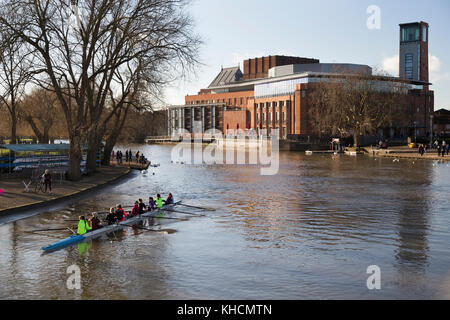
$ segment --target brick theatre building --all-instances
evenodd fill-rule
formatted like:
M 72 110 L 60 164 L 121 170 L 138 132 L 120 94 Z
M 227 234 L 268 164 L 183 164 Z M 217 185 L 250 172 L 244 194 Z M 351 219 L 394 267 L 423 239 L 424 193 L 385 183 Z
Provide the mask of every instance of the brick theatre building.
M 222 68 L 217 76 L 207 88 L 202 90 L 196 95 L 185 96 L 185 105 L 167 107 L 167 132 L 170 137 L 183 129 L 193 133 L 194 121 L 199 121 L 203 132 L 216 129 L 224 133 L 231 129 L 260 132 L 261 129 L 267 129 L 268 133 L 275 129 L 279 129 L 280 139 L 285 139 L 289 136 L 299 136 L 314 135 L 315 132 L 309 121 L 309 105 L 308 101 L 310 89 L 319 82 L 362 74 L 372 77 L 374 81 L 392 86 L 397 82 L 407 87 L 408 102 L 410 106 L 408 115 L 412 120 L 410 128 L 413 132 L 404 132 L 405 135 L 412 135 L 416 129 L 418 136 L 426 136 L 430 132 L 432 116 L 434 112 L 434 92 L 429 90 L 428 61 L 428 24 L 421 22 L 400 25 L 400 53 L 399 78 L 376 76 L 372 75 L 372 67 L 347 63 L 322 63 L 317 59 L 281 56 L 271 56 L 245 60 L 243 73 L 239 67 Z M 393 131 L 387 135 L 397 134 Z

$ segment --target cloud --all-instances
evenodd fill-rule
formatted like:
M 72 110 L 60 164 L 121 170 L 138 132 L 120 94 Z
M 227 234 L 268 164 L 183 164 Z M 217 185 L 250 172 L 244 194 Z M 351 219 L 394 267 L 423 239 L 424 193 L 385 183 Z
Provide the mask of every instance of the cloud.
M 444 79 L 449 79 L 450 77 L 449 73 L 444 71 L 443 64 L 440 59 L 436 56 L 429 54 L 429 68 L 430 82 L 436 83 L 437 82 Z M 385 58 L 382 62 L 382 70 L 394 76 L 399 76 L 399 55 L 394 56 Z
M 393 76 L 396 76 L 396 78 L 399 74 L 399 55 L 396 55 L 392 57 L 385 58 L 382 63 L 382 70 L 386 72 Z

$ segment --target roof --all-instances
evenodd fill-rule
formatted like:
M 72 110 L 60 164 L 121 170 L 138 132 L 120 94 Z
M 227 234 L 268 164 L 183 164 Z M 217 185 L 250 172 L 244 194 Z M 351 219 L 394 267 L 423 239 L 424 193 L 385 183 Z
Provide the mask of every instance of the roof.
M 12 145 L 6 144 L 8 145 L 1 145 L 0 147 L 17 153 L 18 152 L 49 152 L 64 151 L 68 151 L 70 145 L 68 144 L 24 144 Z
M 240 87 L 244 87 L 277 82 L 286 80 L 290 80 L 299 78 L 316 77 L 333 77 L 333 78 L 345 76 L 349 76 L 356 77 L 352 74 L 322 73 L 324 72 L 305 72 L 301 73 L 296 73 L 278 77 L 258 79 L 246 81 L 241 81 L 222 86 L 212 87 L 212 89 L 233 88 L 235 89 Z M 432 85 L 431 83 L 427 82 L 412 80 L 408 80 L 400 78 L 387 76 L 373 75 L 369 77 L 376 80 L 394 81 L 416 85 Z
M 223 68 L 219 74 L 210 85 L 208 88 L 222 86 L 229 84 L 238 82 L 242 79 L 243 75 L 239 67 L 232 67 L 230 68 Z

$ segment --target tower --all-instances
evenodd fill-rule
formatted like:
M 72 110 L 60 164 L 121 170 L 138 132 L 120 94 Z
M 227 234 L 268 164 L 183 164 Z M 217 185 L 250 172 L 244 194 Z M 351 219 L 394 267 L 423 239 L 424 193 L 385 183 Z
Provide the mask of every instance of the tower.
M 399 76 L 404 79 L 418 81 L 429 82 L 429 65 L 428 51 L 429 29 L 428 23 L 424 22 L 416 22 L 414 23 L 400 24 L 400 51 Z

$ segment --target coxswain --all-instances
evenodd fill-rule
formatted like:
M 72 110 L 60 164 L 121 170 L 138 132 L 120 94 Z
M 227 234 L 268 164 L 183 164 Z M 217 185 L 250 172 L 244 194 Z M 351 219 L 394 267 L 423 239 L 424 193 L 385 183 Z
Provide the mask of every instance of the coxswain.
M 148 211 L 150 212 L 155 210 L 156 206 L 156 202 L 155 202 L 153 197 L 149 197 L 149 202 Z
M 139 213 L 140 215 L 145 213 L 147 209 L 147 207 L 141 198 L 140 200 L 139 198 Z
M 139 203 L 140 202 L 136 201 L 132 209 L 131 213 L 131 217 L 137 216 L 139 213 Z
M 91 230 L 91 228 L 86 220 L 85 216 L 80 216 L 79 219 L 77 234 L 80 235 L 84 235 Z
M 169 195 L 167 199 L 167 200 L 164 201 L 166 205 L 173 204 L 174 204 L 174 199 L 172 194 L 170 192 Z
M 162 199 L 160 194 L 157 194 L 156 203 L 157 208 L 159 209 L 163 207 L 163 199 Z
M 93 232 L 94 231 L 100 229 L 103 227 L 99 219 L 95 213 L 92 213 L 91 218 L 89 220 L 90 226 Z
M 110 213 L 107 215 L 106 220 L 108 223 L 108 225 L 114 225 L 112 224 L 116 223 L 117 219 L 115 211 L 115 208 L 110 208 Z

